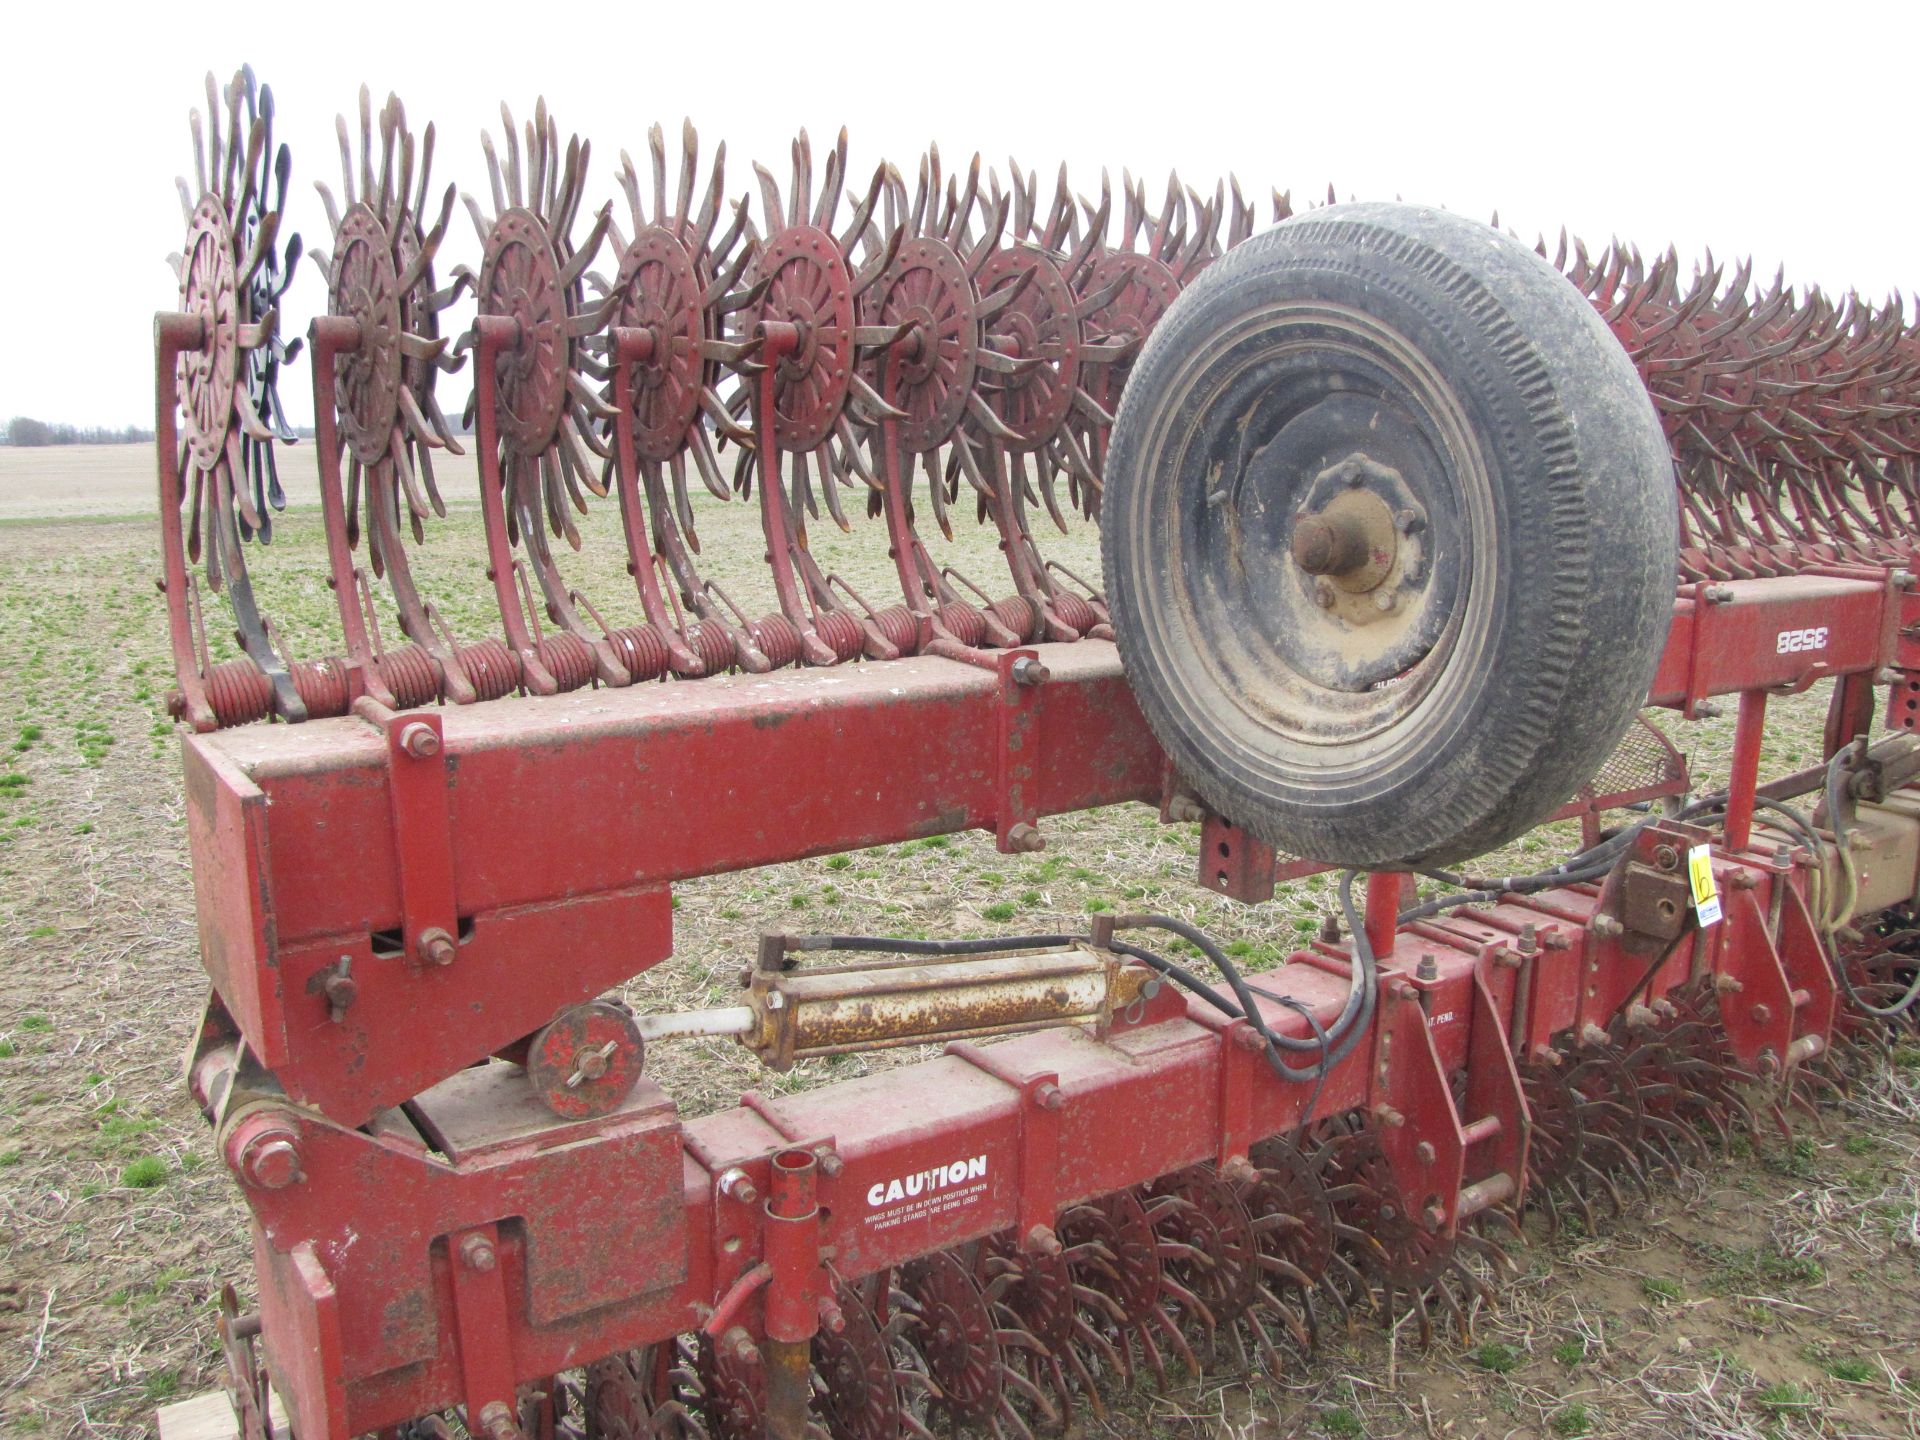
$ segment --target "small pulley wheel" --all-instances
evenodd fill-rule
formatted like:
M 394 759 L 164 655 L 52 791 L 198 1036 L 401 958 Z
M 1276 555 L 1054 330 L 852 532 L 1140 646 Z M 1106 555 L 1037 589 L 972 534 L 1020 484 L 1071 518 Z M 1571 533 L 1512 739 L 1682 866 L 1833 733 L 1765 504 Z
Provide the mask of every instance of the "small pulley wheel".
M 1542 821 L 1597 771 L 1644 703 L 1670 622 L 1678 542 L 1673 465 L 1657 414 L 1629 358 L 1589 302 L 1540 256 L 1484 225 L 1420 206 L 1334 205 L 1288 222 L 1232 250 L 1179 295 L 1147 340 L 1120 403 L 1107 463 L 1102 535 L 1106 590 L 1128 682 L 1169 757 L 1210 809 L 1286 852 L 1337 865 L 1390 869 L 1449 863 L 1493 849 Z
M 623 1006 L 603 999 L 565 1008 L 532 1038 L 524 1064 L 529 1082 L 543 1103 L 556 1115 L 575 1121 L 610 1114 L 625 1101 L 642 1074 L 645 1044 L 632 1014 Z

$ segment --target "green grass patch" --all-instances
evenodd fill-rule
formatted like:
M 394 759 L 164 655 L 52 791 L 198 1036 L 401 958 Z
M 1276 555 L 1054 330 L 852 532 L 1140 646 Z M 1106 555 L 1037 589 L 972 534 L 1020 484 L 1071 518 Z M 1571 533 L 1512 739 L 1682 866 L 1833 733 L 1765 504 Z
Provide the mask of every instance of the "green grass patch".
M 1641 1288 L 1646 1298 L 1657 1303 L 1670 1303 L 1679 1301 L 1684 1297 L 1684 1290 L 1678 1281 L 1664 1276 L 1646 1276 L 1641 1279 Z
M 1509 1345 L 1499 1342 L 1487 1342 L 1479 1345 L 1469 1352 L 1469 1357 L 1482 1368 L 1497 1374 L 1507 1374 L 1518 1368 L 1523 1358 L 1522 1352 Z
M 981 912 L 983 918 L 995 922 L 1001 922 L 1011 919 L 1016 913 L 1016 906 L 1011 902 L 1002 901 L 992 903 L 984 907 Z
M 1591 1432 L 1593 1421 L 1591 1410 L 1584 1402 L 1574 1401 L 1561 1408 L 1551 1417 L 1550 1424 L 1555 1435 L 1569 1438 L 1585 1436 Z
M 164 1184 L 170 1172 L 166 1163 L 160 1156 L 146 1155 L 133 1160 L 123 1167 L 120 1178 L 123 1185 L 137 1189 L 152 1189 Z
M 1584 1340 L 1576 1338 L 1558 1343 L 1551 1351 L 1552 1358 L 1558 1363 L 1570 1368 L 1584 1362 L 1587 1357 L 1587 1346 Z
M 1791 1382 L 1778 1382 L 1762 1388 L 1755 1397 L 1757 1403 L 1771 1413 L 1778 1415 L 1811 1410 L 1817 1403 L 1817 1397 L 1807 1387 Z

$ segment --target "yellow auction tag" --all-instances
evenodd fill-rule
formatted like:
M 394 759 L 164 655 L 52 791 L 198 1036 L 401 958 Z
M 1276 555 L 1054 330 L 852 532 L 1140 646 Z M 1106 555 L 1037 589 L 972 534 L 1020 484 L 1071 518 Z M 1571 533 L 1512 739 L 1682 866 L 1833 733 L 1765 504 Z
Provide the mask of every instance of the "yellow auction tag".
M 1713 872 L 1710 847 L 1704 844 L 1690 848 L 1688 857 L 1691 892 L 1699 926 L 1704 928 L 1717 923 L 1722 917 L 1722 909 Z

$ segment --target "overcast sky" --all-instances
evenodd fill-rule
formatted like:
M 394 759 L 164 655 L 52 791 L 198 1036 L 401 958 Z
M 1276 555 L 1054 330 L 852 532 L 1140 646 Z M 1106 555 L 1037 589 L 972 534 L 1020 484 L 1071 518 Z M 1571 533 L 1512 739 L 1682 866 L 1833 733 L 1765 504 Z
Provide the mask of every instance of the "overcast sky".
M 179 247 L 183 228 L 172 177 L 192 173 L 187 116 L 211 67 L 224 79 L 245 59 L 273 87 L 295 170 L 291 221 L 315 250 L 330 243 L 313 181 L 338 182 L 333 116 L 352 111 L 360 82 L 401 95 L 415 124 L 437 123 L 436 183 L 486 190 L 478 135 L 505 99 L 522 115 L 543 92 L 563 127 L 592 139 L 591 204 L 609 196 L 622 147 L 644 162 L 646 127 L 692 117 L 706 147 L 727 141 L 731 193 L 750 189 L 752 157 L 784 176 L 791 134 L 806 125 L 820 150 L 845 123 L 859 176 L 885 156 L 908 172 L 930 139 L 953 168 L 973 152 L 1050 171 L 1064 159 L 1081 193 L 1096 193 L 1102 165 L 1162 178 L 1169 165 L 1203 189 L 1231 170 L 1249 191 L 1412 199 L 1501 218 L 1529 238 L 1564 224 L 1596 245 L 1614 233 L 1648 247 L 1752 255 L 1798 282 L 1879 294 L 1920 289 L 1920 192 L 1910 178 L 1918 7 L 1691 5 L 1293 6 L 903 3 L 525 6 L 514 24 L 483 3 L 435 8 L 442 23 L 415 22 L 410 5 L 142 6 L 139 19 L 90 17 L 82 4 L 16 7 L 0 62 L 8 144 L 0 242 L 6 321 L 0 352 L 0 412 L 84 424 L 152 423 L 151 315 L 177 298 L 165 255 Z M 288 301 L 282 329 L 303 334 L 325 292 L 309 261 Z M 297 418 L 311 414 L 310 378 L 302 363 L 286 397 Z M 471 223 L 457 210 L 448 259 L 474 254 Z M 465 400 L 464 376 L 442 398 L 450 412 Z

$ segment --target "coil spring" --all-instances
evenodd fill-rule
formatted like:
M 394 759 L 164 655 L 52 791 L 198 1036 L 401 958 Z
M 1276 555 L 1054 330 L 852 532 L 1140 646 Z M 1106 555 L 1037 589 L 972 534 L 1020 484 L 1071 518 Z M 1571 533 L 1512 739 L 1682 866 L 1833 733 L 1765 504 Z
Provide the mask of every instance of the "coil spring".
M 251 657 L 243 656 L 215 664 L 205 676 L 204 689 L 219 728 L 249 724 L 267 717 L 273 707 L 273 687 L 265 673 Z M 312 719 L 346 714 L 348 702 L 345 662 L 334 656 L 318 660 L 298 662 L 289 671 L 295 688 Z M 177 719 L 185 712 L 182 698 L 177 691 L 169 695 L 168 709 Z
M 816 618 L 816 629 L 821 638 L 829 647 L 839 661 L 844 662 L 859 656 L 865 648 L 865 633 L 859 619 L 850 611 L 834 610 L 819 614 Z
M 904 655 L 913 654 L 918 645 L 918 626 L 912 612 L 904 605 L 896 605 L 880 610 L 873 618 L 875 624 L 885 639 Z
M 686 629 L 684 637 L 688 644 L 701 659 L 708 675 L 724 673 L 735 665 L 737 657 L 735 643 L 731 633 L 718 624 L 697 624 Z
M 747 627 L 754 644 L 765 656 L 773 668 L 783 668 L 796 662 L 800 655 L 800 636 L 796 627 L 782 614 L 776 612 L 765 616 Z
M 1098 615 L 1089 602 L 1079 595 L 1062 590 L 1056 593 L 1054 600 L 1054 609 L 1059 619 L 1083 636 L 1099 623 Z
M 418 644 L 408 644 L 383 654 L 377 666 L 381 680 L 394 698 L 398 709 L 414 708 L 438 699 L 441 692 L 440 666 Z
M 592 649 L 585 641 L 568 631 L 556 630 L 544 636 L 537 644 L 537 655 L 562 692 L 582 688 L 594 678 L 595 664 Z
M 458 654 L 461 664 L 479 700 L 492 700 L 504 697 L 521 687 L 524 671 L 519 656 L 498 638 L 489 637 L 460 647 Z
M 1035 618 L 1034 608 L 1024 596 L 1014 595 L 996 601 L 989 607 L 1005 626 L 1023 640 L 1031 635 Z
M 641 624 L 613 630 L 610 637 L 617 657 L 636 683 L 656 679 L 667 671 L 671 659 L 665 640 L 651 624 Z
M 986 638 L 986 621 L 980 609 L 966 602 L 956 600 L 943 605 L 938 614 L 944 628 L 962 644 L 974 648 L 982 647 Z

